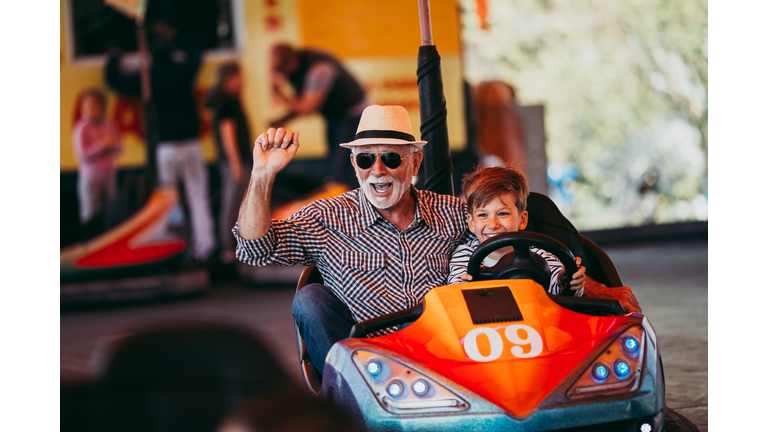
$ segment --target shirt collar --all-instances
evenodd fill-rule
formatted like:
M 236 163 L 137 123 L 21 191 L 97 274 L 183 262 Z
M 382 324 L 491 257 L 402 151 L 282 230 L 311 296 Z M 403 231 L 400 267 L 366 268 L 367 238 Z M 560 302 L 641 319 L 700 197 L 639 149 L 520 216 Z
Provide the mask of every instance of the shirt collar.
M 381 216 L 373 207 L 368 200 L 364 192 L 362 186 L 358 190 L 358 197 L 361 217 L 361 221 L 362 229 L 365 230 L 376 222 Z
M 416 200 L 416 211 L 415 215 L 414 222 L 418 222 L 422 220 L 431 228 L 429 229 L 435 230 L 435 221 L 433 209 L 428 207 L 424 205 L 423 192 L 418 190 L 412 185 L 411 188 L 411 192 Z

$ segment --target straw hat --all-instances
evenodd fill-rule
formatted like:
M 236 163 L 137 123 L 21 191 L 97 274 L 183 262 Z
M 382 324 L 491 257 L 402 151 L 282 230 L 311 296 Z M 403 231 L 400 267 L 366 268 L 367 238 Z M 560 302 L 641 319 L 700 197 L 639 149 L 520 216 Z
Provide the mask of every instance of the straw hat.
M 408 113 L 403 106 L 388 106 L 370 105 L 363 111 L 354 141 L 347 143 L 341 143 L 341 147 L 350 148 L 358 146 L 381 144 L 404 145 L 413 145 L 420 149 L 428 142 L 424 141 L 415 141 Z

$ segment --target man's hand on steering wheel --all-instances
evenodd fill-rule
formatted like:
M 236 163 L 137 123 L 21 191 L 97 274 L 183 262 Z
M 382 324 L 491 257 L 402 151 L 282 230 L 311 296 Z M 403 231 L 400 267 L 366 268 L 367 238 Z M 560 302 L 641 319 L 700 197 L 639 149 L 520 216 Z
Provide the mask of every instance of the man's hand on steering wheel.
M 569 287 L 563 286 L 563 288 L 568 288 L 573 291 L 577 291 L 585 287 L 586 279 L 586 269 L 584 266 L 580 266 L 581 262 L 581 257 L 575 257 L 575 261 L 578 266 L 578 269 L 572 276 Z M 566 271 L 562 271 L 558 276 L 562 285 L 563 281 L 564 282 L 567 277 Z

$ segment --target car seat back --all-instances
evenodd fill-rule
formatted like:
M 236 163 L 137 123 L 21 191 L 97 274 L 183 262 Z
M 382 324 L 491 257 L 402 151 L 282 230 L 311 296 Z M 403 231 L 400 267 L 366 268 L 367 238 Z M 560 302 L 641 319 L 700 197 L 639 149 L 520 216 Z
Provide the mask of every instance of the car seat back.
M 325 365 L 314 365 L 310 357 L 307 347 L 300 334 L 298 327 L 294 320 L 294 326 L 301 371 L 304 382 L 309 390 L 319 395 L 321 384 L 321 374 L 317 366 L 322 369 Z M 318 268 L 313 265 L 308 265 L 302 272 L 297 285 L 297 292 L 305 286 L 314 283 L 323 283 L 323 278 Z
M 528 198 L 527 206 L 528 216 L 528 224 L 525 230 L 550 236 L 564 244 L 575 256 L 580 257 L 588 275 L 593 279 L 609 287 L 619 287 L 624 286 L 614 265 L 606 253 L 595 243 L 580 233 L 573 225 L 560 211 L 553 201 L 545 195 L 539 193 L 531 192 Z

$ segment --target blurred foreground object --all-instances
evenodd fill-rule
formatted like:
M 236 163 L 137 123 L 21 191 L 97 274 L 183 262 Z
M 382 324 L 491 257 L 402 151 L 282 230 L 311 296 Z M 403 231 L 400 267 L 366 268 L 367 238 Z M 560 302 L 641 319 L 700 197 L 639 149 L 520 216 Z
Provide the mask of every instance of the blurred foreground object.
M 355 427 L 345 414 L 325 400 L 303 392 L 289 393 L 285 392 L 268 398 L 256 398 L 247 401 L 225 420 L 216 432 L 362 432 L 361 428 Z
M 62 383 L 61 400 L 61 419 L 62 431 L 127 431 L 162 432 L 168 431 L 213 432 L 228 413 L 251 397 L 269 399 L 278 394 L 298 394 L 302 391 L 293 384 L 263 342 L 253 335 L 238 327 L 200 322 L 178 322 L 146 328 L 128 328 L 96 357 L 96 367 L 101 370 L 101 377 L 90 386 L 72 386 Z

